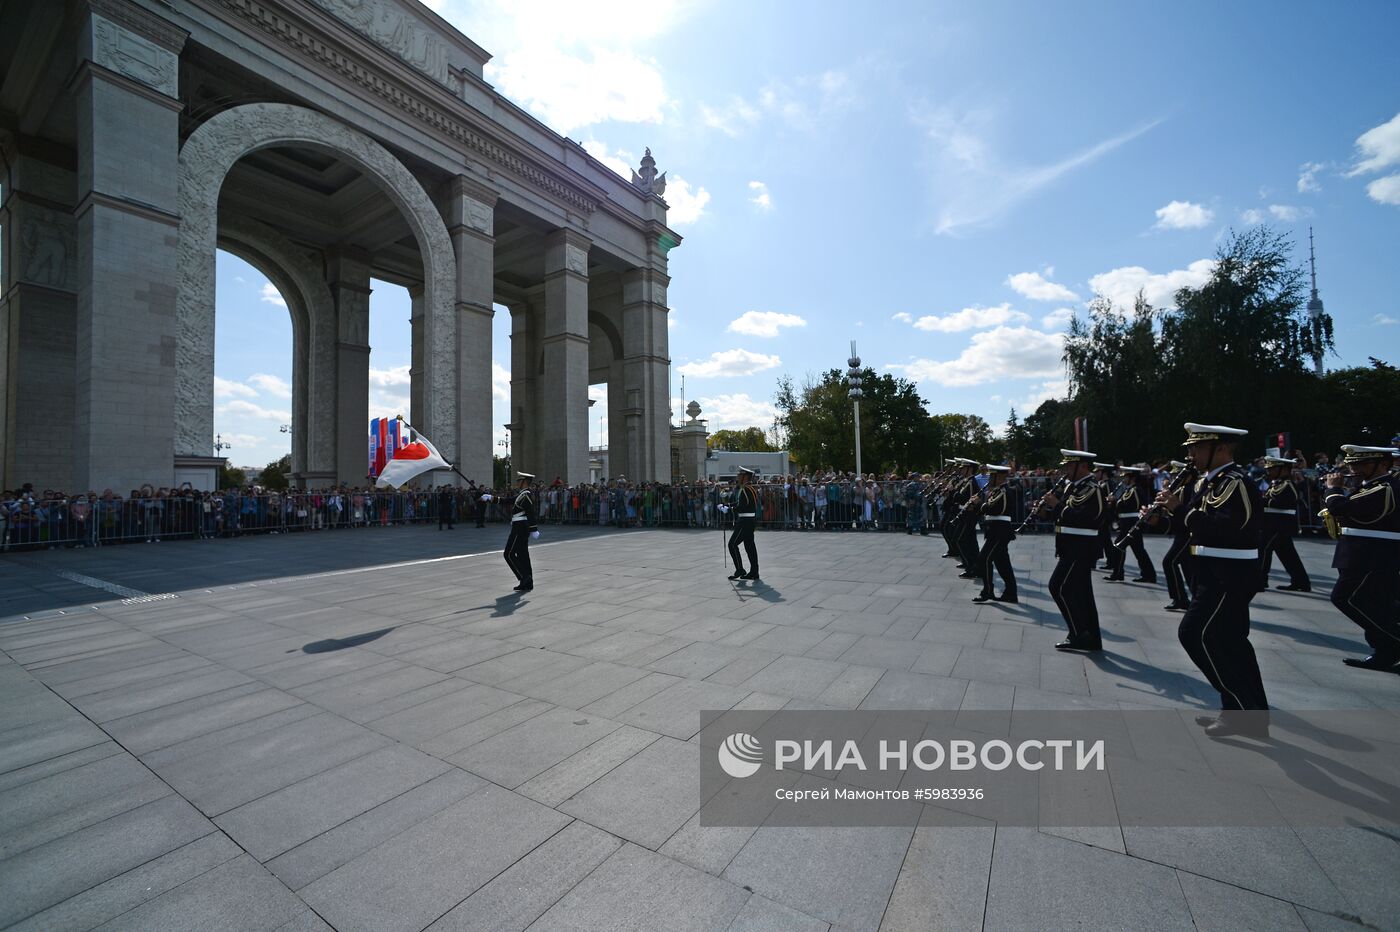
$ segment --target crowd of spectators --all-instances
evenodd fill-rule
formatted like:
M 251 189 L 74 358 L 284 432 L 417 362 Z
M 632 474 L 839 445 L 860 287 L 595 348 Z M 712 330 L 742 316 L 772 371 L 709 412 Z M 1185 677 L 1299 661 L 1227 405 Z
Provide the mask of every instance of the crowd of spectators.
M 30 485 L 0 494 L 0 550 L 98 546 L 121 543 L 155 543 L 178 538 L 197 539 L 446 522 L 448 510 L 455 524 L 508 521 L 512 491 L 479 486 L 384 490 L 370 486 L 278 491 L 255 486 L 202 492 L 187 484 L 174 488 L 143 486 L 123 495 L 111 489 L 70 494 L 49 488 L 38 492 Z M 937 520 L 936 504 L 931 504 L 925 475 L 826 473 L 761 477 L 756 484 L 761 504 L 760 525 L 767 529 L 850 531 L 902 531 Z M 540 523 L 609 526 L 616 528 L 659 527 L 713 528 L 723 519 L 716 506 L 732 487 L 731 479 L 673 483 L 614 480 L 568 486 L 557 478 L 536 487 Z M 1327 453 L 1308 458 L 1292 450 L 1300 498 L 1300 525 L 1304 533 L 1323 533 L 1317 513 L 1322 501 L 1323 478 L 1333 469 Z M 1054 470 L 1013 468 L 1009 481 L 1017 520 L 1054 477 Z M 1155 487 L 1164 485 L 1167 463 L 1153 464 Z M 1248 465 L 1250 475 L 1263 480 L 1263 458 Z

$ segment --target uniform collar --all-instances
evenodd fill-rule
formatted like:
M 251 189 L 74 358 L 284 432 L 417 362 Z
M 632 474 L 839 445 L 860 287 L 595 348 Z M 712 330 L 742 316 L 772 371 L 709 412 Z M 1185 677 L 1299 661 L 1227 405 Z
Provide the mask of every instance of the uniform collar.
M 1207 475 L 1207 480 L 1213 480 L 1221 473 L 1237 465 L 1236 463 L 1231 462 L 1222 465 L 1210 471 Z

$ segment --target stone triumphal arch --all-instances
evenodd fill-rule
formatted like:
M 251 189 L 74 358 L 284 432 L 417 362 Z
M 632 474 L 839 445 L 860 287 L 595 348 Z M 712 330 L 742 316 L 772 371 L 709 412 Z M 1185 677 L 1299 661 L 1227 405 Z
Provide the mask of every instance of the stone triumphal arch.
M 213 481 L 215 253 L 221 247 L 258 267 L 286 298 L 293 331 L 292 469 L 306 487 L 363 480 L 369 379 L 368 312 L 371 277 L 408 287 L 412 300 L 411 418 L 467 476 L 490 479 L 492 446 L 491 326 L 498 305 L 510 312 L 510 427 L 513 459 L 543 478 L 588 479 L 588 385 L 607 383 L 610 471 L 638 480 L 670 475 L 666 255 L 680 240 L 667 226 L 663 182 L 649 153 L 629 183 L 507 101 L 482 78 L 488 54 L 416 0 L 55 0 L 0 5 L 0 380 L 1 483 L 80 489 Z

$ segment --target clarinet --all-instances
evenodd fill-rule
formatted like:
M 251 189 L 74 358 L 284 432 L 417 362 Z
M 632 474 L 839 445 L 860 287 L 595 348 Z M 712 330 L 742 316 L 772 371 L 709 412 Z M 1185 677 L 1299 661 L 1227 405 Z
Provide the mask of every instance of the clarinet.
M 1140 540 L 1149 521 L 1166 513 L 1166 507 L 1159 502 L 1154 502 L 1133 526 L 1112 542 L 1112 546 L 1123 551 L 1135 541 Z M 1187 465 L 1173 479 L 1166 491 L 1170 495 L 1181 491 L 1197 478 L 1198 472 L 1194 466 Z
M 1052 495 L 1060 499 L 1068 489 L 1071 483 L 1067 477 L 1062 477 L 1054 486 L 1032 504 L 1028 509 L 1026 518 L 1014 533 L 1018 535 L 1024 533 L 1035 520 L 1046 498 Z

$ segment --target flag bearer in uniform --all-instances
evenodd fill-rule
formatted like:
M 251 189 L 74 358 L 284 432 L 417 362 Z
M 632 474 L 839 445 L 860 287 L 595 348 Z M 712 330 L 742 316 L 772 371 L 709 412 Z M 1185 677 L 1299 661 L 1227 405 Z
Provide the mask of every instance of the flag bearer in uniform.
M 1268 737 L 1268 717 L 1238 713 L 1267 712 L 1268 704 L 1257 660 L 1249 638 L 1249 603 L 1257 590 L 1259 518 L 1263 503 L 1258 488 L 1235 462 L 1237 439 L 1248 432 L 1241 429 L 1187 422 L 1186 456 L 1204 476 L 1186 503 L 1185 523 L 1195 573 L 1192 601 L 1179 626 L 1178 639 L 1190 657 L 1220 695 L 1222 711 L 1219 717 L 1197 717 L 1210 737 L 1237 735 Z M 1173 511 L 1185 496 L 1164 491 L 1160 501 Z
M 517 490 L 511 509 L 510 530 L 504 553 L 505 560 L 519 581 L 515 591 L 527 592 L 533 590 L 533 574 L 528 542 L 539 537 L 537 525 L 537 507 L 530 486 L 535 476 L 524 472 L 517 472 Z
M 1338 579 L 1332 591 L 1331 602 L 1362 629 L 1373 653 L 1364 659 L 1344 658 L 1344 662 L 1351 666 L 1400 674 L 1400 605 L 1396 604 L 1400 578 L 1400 476 L 1390 470 L 1400 456 L 1400 449 L 1344 444 L 1343 466 L 1362 481 L 1358 490 L 1348 493 L 1343 486 L 1344 476 L 1338 472 L 1327 476 L 1326 510 L 1341 528 L 1332 565 L 1338 570 Z
M 985 542 L 981 554 L 983 587 L 981 593 L 972 600 L 981 604 L 990 600 L 1014 604 L 1018 602 L 1016 581 L 1009 557 L 1008 548 L 1015 535 L 1011 514 L 1012 503 L 1007 492 L 1006 481 L 1011 468 L 1003 465 L 986 464 L 989 476 L 989 485 L 984 491 L 983 500 L 975 506 L 983 521 Z M 994 596 L 993 569 L 1000 575 L 1003 582 L 1003 595 Z
M 758 556 L 754 536 L 759 508 L 759 499 L 752 483 L 753 471 L 740 466 L 738 474 L 738 485 L 732 495 L 732 502 L 720 504 L 721 513 L 727 513 L 732 507 L 735 511 L 735 525 L 728 542 L 728 549 L 736 570 L 727 578 L 734 580 L 760 581 Z M 742 544 L 751 568 L 745 572 L 739 553 Z

